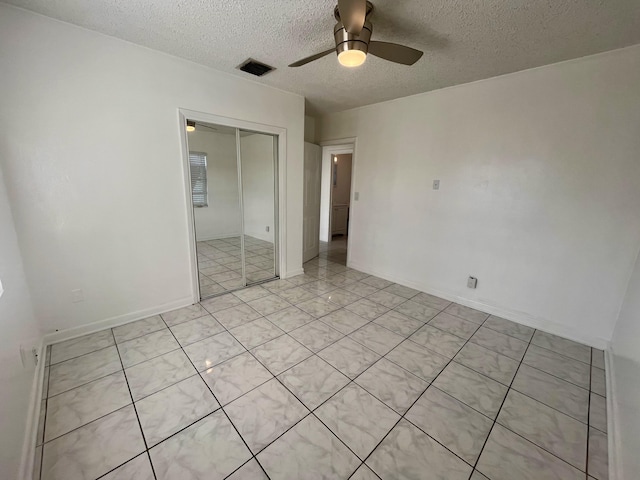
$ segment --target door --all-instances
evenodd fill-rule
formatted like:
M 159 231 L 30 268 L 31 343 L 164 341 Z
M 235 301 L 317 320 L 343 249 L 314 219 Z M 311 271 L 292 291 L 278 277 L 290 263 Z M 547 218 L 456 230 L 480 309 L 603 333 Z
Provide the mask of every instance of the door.
M 242 222 L 238 176 L 238 157 L 236 137 L 236 129 L 222 126 L 193 121 L 191 130 L 187 133 L 194 225 L 196 242 L 199 289 L 201 299 L 242 288 L 245 284 L 242 274 L 242 255 L 241 244 Z
M 321 190 L 321 147 L 317 145 L 305 142 L 304 149 L 304 191 L 303 214 L 303 262 L 307 262 L 319 254 L 319 238 L 320 216 Z
M 277 265 L 277 199 L 277 137 L 269 134 L 239 130 L 238 135 L 240 158 L 240 168 L 243 227 L 243 248 L 244 270 L 247 285 L 253 284 L 272 279 L 278 276 Z
M 250 285 L 275 278 L 279 275 L 278 266 L 278 215 L 277 152 L 278 136 L 196 121 L 188 120 L 187 145 L 189 156 L 190 181 L 200 297 L 202 299 L 240 289 Z

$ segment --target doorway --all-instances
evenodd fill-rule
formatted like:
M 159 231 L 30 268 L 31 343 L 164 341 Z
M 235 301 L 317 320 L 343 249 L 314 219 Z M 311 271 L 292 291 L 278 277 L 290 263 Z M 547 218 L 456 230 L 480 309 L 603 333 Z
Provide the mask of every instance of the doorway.
M 353 181 L 354 151 L 354 144 L 342 144 L 322 147 L 317 159 L 305 150 L 305 221 L 309 226 L 305 225 L 305 245 L 307 244 L 306 236 L 315 233 L 318 239 L 317 251 L 315 255 L 332 262 L 346 265 L 348 257 L 349 230 L 353 207 L 352 203 L 356 196 L 352 190 Z M 312 201 L 307 198 L 309 192 L 314 192 L 312 185 L 319 185 L 318 208 L 319 218 L 307 213 L 306 207 L 308 202 L 312 206 Z M 313 219 L 318 227 L 314 233 L 310 224 Z M 317 160 L 317 168 L 307 168 L 307 164 L 314 165 Z M 309 256 L 305 247 L 305 261 L 309 261 Z M 308 149 L 312 155 L 312 149 Z
M 321 254 L 330 261 L 346 265 L 347 255 L 347 243 L 351 206 L 351 185 L 352 163 L 352 153 L 339 153 L 331 155 L 330 208 L 328 235 L 328 241 L 321 243 Z
M 195 247 L 198 300 L 240 289 L 279 277 L 278 152 L 279 138 L 276 134 L 208 122 L 185 116 L 185 144 L 188 155 L 188 181 L 193 224 L 193 243 Z

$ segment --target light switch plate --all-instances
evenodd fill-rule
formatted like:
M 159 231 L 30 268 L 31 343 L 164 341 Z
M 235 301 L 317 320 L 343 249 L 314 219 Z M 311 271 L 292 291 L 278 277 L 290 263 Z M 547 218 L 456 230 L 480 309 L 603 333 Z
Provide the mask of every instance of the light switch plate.
M 359 192 L 355 192 L 354 195 L 354 201 L 358 201 L 359 199 Z

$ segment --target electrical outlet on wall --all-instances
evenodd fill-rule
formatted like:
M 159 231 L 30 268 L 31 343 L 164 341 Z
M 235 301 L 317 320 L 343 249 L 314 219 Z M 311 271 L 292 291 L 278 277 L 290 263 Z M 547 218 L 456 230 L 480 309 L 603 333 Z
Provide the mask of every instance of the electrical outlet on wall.
M 471 277 L 468 277 L 467 286 L 469 288 L 475 289 L 477 286 L 477 278 L 473 277 L 469 276 Z
M 433 180 L 433 190 L 439 190 L 440 182 L 440 180 Z
M 83 292 L 81 289 L 75 289 L 71 291 L 71 299 L 72 303 L 78 303 L 84 301 Z
M 270 227 L 268 226 L 266 226 L 266 232 L 269 232 L 270 231 Z

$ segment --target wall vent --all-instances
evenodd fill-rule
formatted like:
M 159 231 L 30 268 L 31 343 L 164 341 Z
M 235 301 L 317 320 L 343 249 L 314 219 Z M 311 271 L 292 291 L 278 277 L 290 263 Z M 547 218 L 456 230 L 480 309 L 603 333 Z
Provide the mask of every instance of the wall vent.
M 259 77 L 264 75 L 270 72 L 275 69 L 275 68 L 250 58 L 237 67 L 240 70 Z

